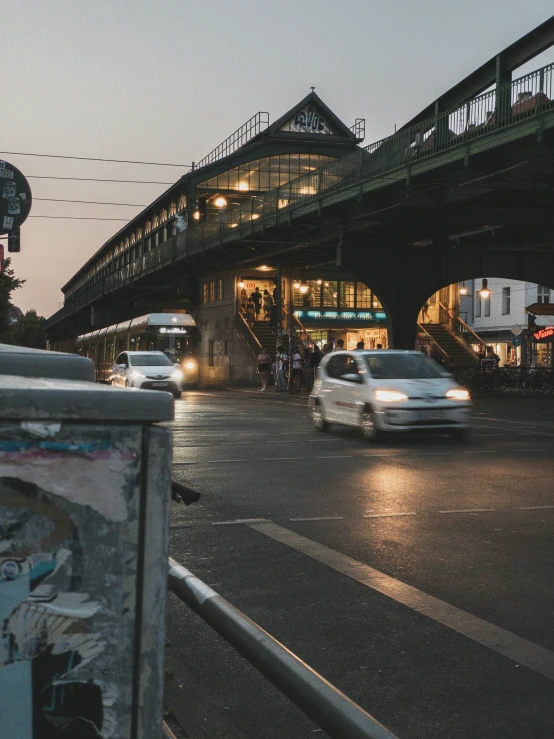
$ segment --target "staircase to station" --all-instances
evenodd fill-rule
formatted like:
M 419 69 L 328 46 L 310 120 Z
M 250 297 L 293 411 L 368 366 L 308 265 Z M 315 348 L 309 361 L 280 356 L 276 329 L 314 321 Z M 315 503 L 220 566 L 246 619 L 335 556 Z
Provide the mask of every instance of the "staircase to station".
M 252 328 L 252 332 L 261 346 L 265 348 L 267 352 L 271 357 L 274 363 L 276 356 L 276 336 L 275 331 L 271 326 L 269 321 L 257 321 Z
M 476 364 L 477 360 L 473 352 L 467 344 L 460 338 L 455 335 L 446 325 L 439 323 L 426 323 L 422 325 L 424 329 L 438 346 L 449 358 L 453 359 L 456 368 L 465 368 L 470 367 Z

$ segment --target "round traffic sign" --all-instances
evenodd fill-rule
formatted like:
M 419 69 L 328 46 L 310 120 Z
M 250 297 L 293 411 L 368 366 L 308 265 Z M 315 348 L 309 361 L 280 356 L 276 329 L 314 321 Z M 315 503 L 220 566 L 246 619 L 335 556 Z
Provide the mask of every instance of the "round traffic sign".
M 26 219 L 30 212 L 32 201 L 31 189 L 27 180 L 19 170 L 8 162 L 0 159 L 0 234 L 8 234 L 15 233 Z

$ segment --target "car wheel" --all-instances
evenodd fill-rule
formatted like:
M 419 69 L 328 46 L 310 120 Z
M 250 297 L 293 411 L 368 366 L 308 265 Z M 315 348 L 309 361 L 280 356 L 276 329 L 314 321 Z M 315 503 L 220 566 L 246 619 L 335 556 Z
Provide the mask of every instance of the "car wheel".
M 179 391 L 174 391 L 172 394 L 175 399 L 180 399 L 181 397 L 181 392 Z
M 322 405 L 319 403 L 313 406 L 312 413 L 312 423 L 314 427 L 317 431 L 323 432 L 327 430 L 329 425 L 325 418 Z
M 375 423 L 375 414 L 369 409 L 367 408 L 362 411 L 361 430 L 362 435 L 365 439 L 374 442 L 378 442 L 381 438 L 382 434 L 377 427 Z

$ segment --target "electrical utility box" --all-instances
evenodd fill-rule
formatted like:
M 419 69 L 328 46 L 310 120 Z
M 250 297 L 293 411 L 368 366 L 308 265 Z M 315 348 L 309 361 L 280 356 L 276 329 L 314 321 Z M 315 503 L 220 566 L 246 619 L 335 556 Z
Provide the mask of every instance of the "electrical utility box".
M 62 380 L 64 357 L 40 351 L 36 356 L 42 377 L 18 376 L 14 354 L 8 360 L 10 374 L 0 374 L 0 738 L 13 739 L 153 739 L 161 736 L 168 544 L 168 523 L 171 477 L 171 431 L 157 423 L 173 419 L 173 397 L 163 392 L 116 389 L 82 380 Z M 28 375 L 33 364 L 33 353 L 21 353 Z M 74 376 L 77 358 L 66 355 Z M 0 346 L 0 373 L 4 370 Z M 82 365 L 83 377 L 91 370 Z

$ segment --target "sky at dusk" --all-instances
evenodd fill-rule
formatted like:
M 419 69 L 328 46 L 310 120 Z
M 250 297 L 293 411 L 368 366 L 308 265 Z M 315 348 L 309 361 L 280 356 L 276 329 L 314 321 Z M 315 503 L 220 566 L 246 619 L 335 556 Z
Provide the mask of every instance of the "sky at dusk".
M 12 298 L 22 310 L 34 308 L 47 317 L 62 306 L 61 287 L 105 241 L 177 179 L 255 113 L 268 110 L 272 122 L 303 98 L 314 84 L 317 93 L 348 126 L 358 117 L 366 118 L 366 145 L 388 135 L 466 75 L 552 14 L 552 0 L 468 0 L 456 3 L 443 0 L 320 0 L 316 3 L 297 0 L 212 0 L 202 3 L 185 0 L 97 0 L 93 3 L 71 0 L 28 0 L 14 5 L 3 1 L 1 146 L 4 151 L 179 163 L 183 168 L 63 160 L 0 153 L 26 175 L 150 180 L 168 184 L 125 184 L 29 178 L 35 200 L 31 215 L 22 228 L 22 250 L 11 259 L 17 275 L 28 282 Z M 523 68 L 522 73 L 554 61 L 553 48 Z M 45 198 L 95 201 L 130 205 L 54 203 Z M 121 220 L 66 220 L 34 216 L 71 216 Z

